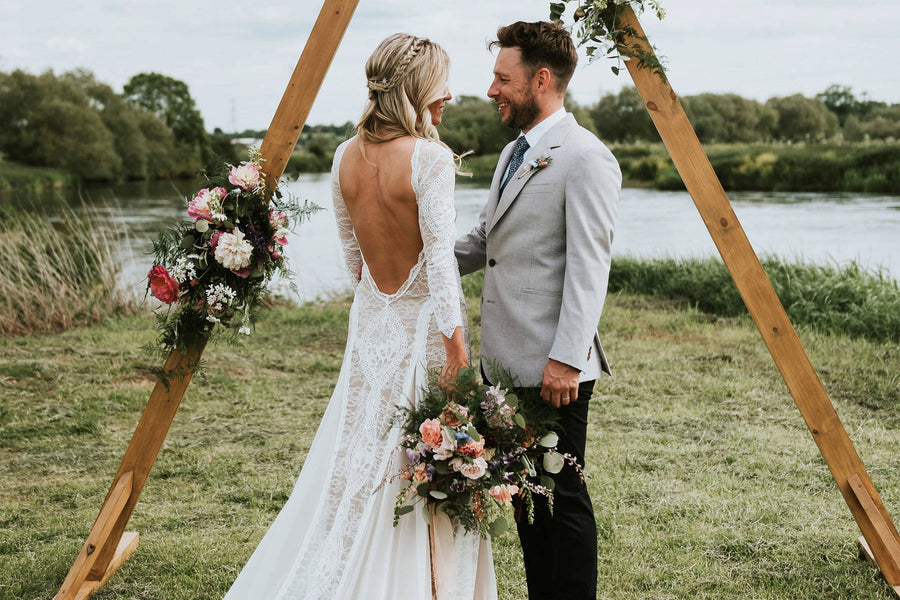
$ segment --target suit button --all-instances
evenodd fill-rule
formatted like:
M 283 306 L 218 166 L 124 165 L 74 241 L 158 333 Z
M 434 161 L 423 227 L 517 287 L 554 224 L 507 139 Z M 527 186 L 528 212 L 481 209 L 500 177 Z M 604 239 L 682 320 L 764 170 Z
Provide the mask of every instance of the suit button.
M 496 261 L 494 259 L 490 259 L 488 262 L 488 264 L 490 267 L 494 267 L 496 265 Z

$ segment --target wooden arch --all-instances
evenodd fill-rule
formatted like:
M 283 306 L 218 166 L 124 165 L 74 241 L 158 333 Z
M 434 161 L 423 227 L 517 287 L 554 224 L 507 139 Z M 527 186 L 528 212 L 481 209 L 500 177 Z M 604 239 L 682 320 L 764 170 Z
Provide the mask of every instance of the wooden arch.
M 718 179 L 678 99 L 668 82 L 631 60 L 625 63 L 658 131 L 777 366 L 863 535 L 859 542 L 871 560 L 876 562 L 887 582 L 900 597 L 900 537 L 894 525 L 743 230 Z M 191 379 L 190 368 L 186 377 L 173 376 L 169 386 L 157 382 L 91 532 L 54 600 L 84 600 L 103 585 L 136 548 L 139 535 L 124 530 Z M 267 181 L 275 184 L 282 174 L 324 78 L 359 0 L 326 0 L 260 147 Z M 198 361 L 204 345 L 173 350 L 163 367 L 168 373 L 183 373 Z M 627 7 L 622 16 L 624 25 L 632 27 L 636 36 L 625 43 L 653 52 L 634 13 Z

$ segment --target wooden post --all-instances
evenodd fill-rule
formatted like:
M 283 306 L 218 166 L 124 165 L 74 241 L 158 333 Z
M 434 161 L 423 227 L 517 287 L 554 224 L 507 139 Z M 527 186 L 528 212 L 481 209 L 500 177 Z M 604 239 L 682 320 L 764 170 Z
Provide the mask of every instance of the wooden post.
M 859 526 L 885 579 L 900 596 L 900 537 L 837 414 L 774 290 L 735 215 L 728 199 L 676 95 L 668 83 L 632 59 L 626 65 L 658 131 L 741 294 L 750 314 L 758 328 L 843 496 Z M 626 5 L 621 14 L 623 29 L 631 28 L 636 35 L 623 41 L 627 47 L 636 47 L 647 53 L 653 52 L 633 11 Z
M 157 457 L 204 348 L 204 343 L 191 348 L 173 350 L 164 366 L 168 381 L 157 382 L 89 536 L 54 600 L 82 600 L 87 598 L 108 580 L 117 567 L 125 561 L 137 546 L 138 534 L 124 531 L 152 467 Z M 261 154 L 265 161 L 261 167 L 272 190 L 282 174 L 320 87 L 359 0 L 325 0 L 315 25 L 306 44 L 262 144 Z

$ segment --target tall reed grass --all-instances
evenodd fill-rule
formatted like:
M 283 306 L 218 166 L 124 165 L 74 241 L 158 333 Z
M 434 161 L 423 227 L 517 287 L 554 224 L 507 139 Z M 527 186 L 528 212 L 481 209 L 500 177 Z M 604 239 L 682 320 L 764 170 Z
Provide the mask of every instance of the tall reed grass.
M 882 270 L 867 271 L 854 261 L 845 265 L 820 265 L 790 262 L 771 256 L 760 261 L 794 326 L 809 326 L 819 331 L 846 334 L 884 342 L 900 342 L 900 285 Z M 719 258 L 659 259 L 615 258 L 610 275 L 609 291 L 682 299 L 705 312 L 723 316 L 735 316 L 747 313 L 746 308 L 726 267 Z
M 57 332 L 77 326 L 93 324 L 111 316 L 131 312 L 133 303 L 118 285 L 118 263 L 113 255 L 118 233 L 99 218 L 76 213 L 67 207 L 59 216 L 49 217 L 36 212 L 7 210 L 0 212 L 0 325 L 0 335 Z

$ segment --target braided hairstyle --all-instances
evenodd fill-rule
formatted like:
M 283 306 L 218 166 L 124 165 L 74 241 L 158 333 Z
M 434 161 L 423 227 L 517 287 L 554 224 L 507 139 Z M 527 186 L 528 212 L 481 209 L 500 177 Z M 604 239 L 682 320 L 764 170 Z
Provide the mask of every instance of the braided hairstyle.
M 434 140 L 440 143 L 439 136 L 432 122 L 428 106 L 443 97 L 447 92 L 446 85 L 449 73 L 449 58 L 441 47 L 427 39 L 399 33 L 386 38 L 371 55 L 365 66 L 369 99 L 357 127 L 358 142 L 362 151 L 362 142 L 383 142 L 404 136 L 410 136 Z

